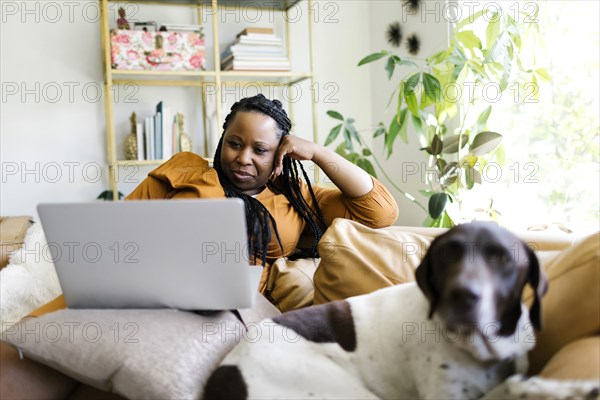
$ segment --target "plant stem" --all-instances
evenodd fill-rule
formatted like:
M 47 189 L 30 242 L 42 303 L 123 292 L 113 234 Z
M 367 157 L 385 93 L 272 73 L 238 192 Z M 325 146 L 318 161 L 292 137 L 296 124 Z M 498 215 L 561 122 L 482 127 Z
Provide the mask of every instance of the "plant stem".
M 371 156 L 385 177 L 394 188 L 409 200 L 418 206 L 428 215 L 430 215 L 428 211 L 421 203 L 417 201 L 415 197 L 398 187 L 387 174 L 384 169 L 379 162 L 373 151 L 366 145 L 363 137 L 357 132 L 363 143 L 363 147 L 367 149 L 371 154 Z

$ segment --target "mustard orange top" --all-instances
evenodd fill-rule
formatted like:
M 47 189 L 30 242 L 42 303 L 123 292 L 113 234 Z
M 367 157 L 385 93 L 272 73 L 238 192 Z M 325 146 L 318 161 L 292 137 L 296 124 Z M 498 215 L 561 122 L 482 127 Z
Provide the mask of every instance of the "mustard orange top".
M 192 152 L 176 153 L 172 158 L 149 173 L 147 177 L 125 200 L 215 198 L 226 197 L 220 184 L 216 170 L 210 167 L 208 161 Z M 399 215 L 396 201 L 389 192 L 377 179 L 373 178 L 373 188 L 369 193 L 357 198 L 350 198 L 343 195 L 340 190 L 315 186 L 313 190 L 328 227 L 336 217 L 354 220 L 372 228 L 386 227 L 394 223 Z M 264 268 L 259 288 L 264 293 L 271 262 L 282 256 L 288 256 L 293 253 L 297 246 L 306 223 L 295 210 L 283 193 L 268 187 L 254 197 L 266 207 L 276 222 L 282 245 L 284 249 L 283 254 L 274 234 L 268 247 L 267 258 L 268 265 Z M 301 180 L 301 189 L 303 196 L 309 205 L 314 208 L 314 204 L 307 185 Z M 53 309 L 64 308 L 64 302 L 61 298 L 53 303 L 59 306 Z M 39 309 L 30 315 L 40 316 Z M 53 311 L 44 309 L 42 313 Z M 276 180 L 273 186 L 277 186 Z

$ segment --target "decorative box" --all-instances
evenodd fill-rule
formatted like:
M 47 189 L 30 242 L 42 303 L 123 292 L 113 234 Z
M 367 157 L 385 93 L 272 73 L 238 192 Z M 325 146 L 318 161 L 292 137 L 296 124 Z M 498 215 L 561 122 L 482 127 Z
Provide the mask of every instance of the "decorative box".
M 149 32 L 138 30 L 112 30 L 110 35 L 111 39 L 111 46 L 112 68 L 122 70 L 196 71 L 205 69 L 205 45 L 203 32 Z

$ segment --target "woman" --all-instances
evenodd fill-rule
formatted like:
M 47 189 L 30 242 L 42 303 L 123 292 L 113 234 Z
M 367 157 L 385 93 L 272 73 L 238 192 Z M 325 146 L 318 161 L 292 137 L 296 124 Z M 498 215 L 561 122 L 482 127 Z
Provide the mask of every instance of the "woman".
M 313 239 L 310 248 L 299 251 L 301 256 L 317 257 L 317 243 L 334 218 L 342 217 L 355 220 L 371 227 L 384 227 L 394 223 L 398 215 L 396 202 L 384 186 L 364 171 L 329 149 L 290 134 L 291 122 L 278 99 L 271 101 L 260 95 L 243 99 L 233 105 L 224 123 L 224 132 L 218 144 L 214 158 L 214 168 L 209 168 L 207 161 L 192 153 L 178 153 L 154 171 L 126 199 L 148 199 L 238 197 L 244 201 L 248 228 L 250 253 L 256 263 L 260 262 L 265 268 L 259 289 L 264 292 L 270 264 L 279 257 L 295 255 L 302 232 L 310 233 Z M 312 187 L 299 160 L 310 160 L 317 164 L 339 189 Z M 306 182 L 298 175 L 300 170 Z

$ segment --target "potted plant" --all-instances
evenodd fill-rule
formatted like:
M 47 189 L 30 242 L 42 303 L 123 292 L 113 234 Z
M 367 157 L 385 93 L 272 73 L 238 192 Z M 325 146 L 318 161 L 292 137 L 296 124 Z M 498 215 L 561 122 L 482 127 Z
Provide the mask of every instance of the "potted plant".
M 385 50 L 365 56 L 357 65 L 360 66 L 385 59 L 385 71 L 394 88 L 387 107 L 395 103 L 395 112 L 389 124 L 379 123 L 373 134 L 373 139 L 382 136 L 386 158 L 391 156 L 398 137 L 407 144 L 409 121 L 413 126 L 425 154 L 428 169 L 436 173 L 427 175 L 426 187 L 420 192 L 428 198 L 428 206 L 424 206 L 390 180 L 392 186 L 421 207 L 427 214 L 424 226 L 451 227 L 460 216 L 464 193 L 482 182 L 481 173 L 489 162 L 502 164 L 504 160 L 504 149 L 501 145 L 502 135 L 486 128 L 494 104 L 485 97 L 490 87 L 500 95 L 509 90 L 519 93 L 527 92 L 535 99 L 538 80 L 547 81 L 551 78 L 546 70 L 527 63 L 523 56 L 534 54 L 529 44 L 539 39 L 538 15 L 520 15 L 482 10 L 456 23 L 448 47 L 428 57 L 423 66 Z M 335 151 L 375 175 L 372 159 L 389 180 L 379 162 L 356 129 L 353 118 L 345 118 L 340 112 L 331 110 L 327 114 L 338 122 L 331 130 L 324 145 L 331 145 L 341 133 L 344 140 Z M 401 68 L 403 72 L 409 70 L 398 82 L 391 82 L 395 72 Z M 452 219 L 448 206 L 452 202 L 457 210 Z M 497 215 L 491 204 L 485 212 L 492 217 Z M 515 95 L 515 101 L 523 102 L 526 98 Z

